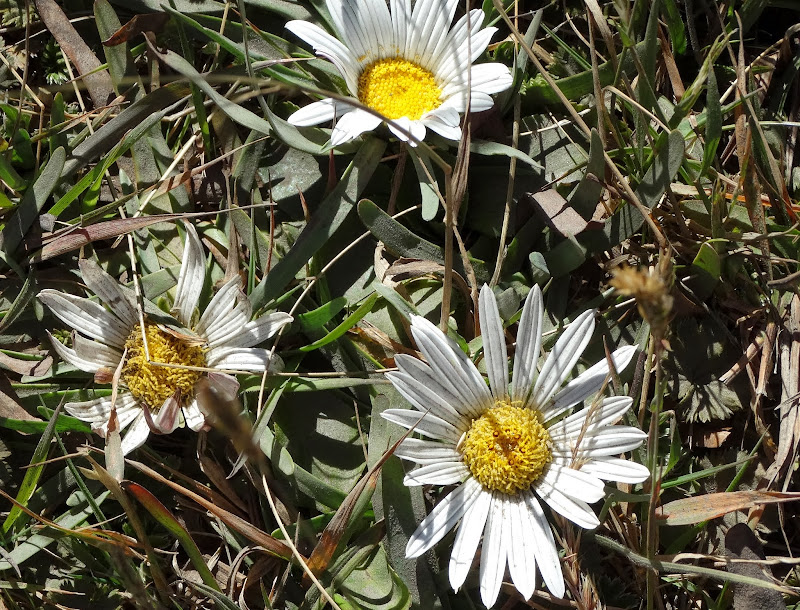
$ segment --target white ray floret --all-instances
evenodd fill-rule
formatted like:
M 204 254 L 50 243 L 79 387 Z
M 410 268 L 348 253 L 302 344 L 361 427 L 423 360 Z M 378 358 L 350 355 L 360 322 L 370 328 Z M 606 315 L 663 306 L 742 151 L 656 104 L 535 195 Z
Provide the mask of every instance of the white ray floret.
M 375 129 L 386 119 L 389 128 L 399 139 L 412 142 L 406 132 L 421 141 L 429 128 L 447 139 L 457 140 L 461 138 L 460 116 L 468 107 L 475 112 L 487 110 L 495 103 L 490 95 L 508 89 L 513 81 L 508 67 L 499 63 L 473 64 L 484 52 L 497 28 L 482 28 L 485 16 L 481 8 L 470 11 L 451 27 L 458 0 L 418 0 L 411 10 L 411 0 L 390 0 L 390 7 L 382 0 L 325 0 L 338 38 L 329 34 L 316 25 L 298 20 L 287 22 L 287 29 L 312 47 L 317 54 L 330 60 L 343 76 L 353 103 L 326 98 L 303 107 L 289 118 L 289 122 L 298 126 L 311 126 L 337 119 L 331 135 L 331 145 L 336 146 Z M 357 106 L 358 102 L 375 112 L 369 112 Z
M 197 401 L 195 386 L 203 376 L 223 396 L 234 397 L 238 391 L 238 382 L 234 376 L 221 372 L 204 372 L 198 369 L 209 367 L 231 370 L 263 371 L 272 366 L 267 349 L 253 347 L 273 335 L 293 318 L 282 312 L 269 313 L 251 322 L 252 308 L 238 276 L 227 282 L 212 299 L 196 324 L 197 311 L 205 279 L 205 257 L 201 242 L 193 226 L 187 223 L 184 251 L 172 309 L 175 318 L 186 330 L 168 332 L 145 317 L 145 329 L 151 361 L 146 361 L 138 312 L 132 296 L 93 261 L 81 260 L 79 264 L 83 281 L 106 307 L 96 301 L 49 289 L 42 290 L 37 297 L 62 321 L 74 329 L 72 347 L 67 347 L 51 336 L 54 349 L 62 359 L 85 371 L 97 374 L 105 372 L 109 382 L 114 371 L 120 371 L 119 392 L 113 405 L 111 396 L 88 401 L 66 403 L 65 411 L 89 423 L 93 431 L 105 438 L 112 410 L 116 409 L 120 430 L 125 430 L 121 449 L 126 454 L 143 444 L 151 431 L 166 434 L 183 425 L 197 431 L 205 426 L 205 418 Z M 157 362 L 179 365 L 171 367 L 159 366 Z
M 609 363 L 604 359 L 568 381 L 593 332 L 595 311 L 587 311 L 575 318 L 562 333 L 537 373 L 542 339 L 543 304 L 540 289 L 535 285 L 526 299 L 520 321 L 511 380 L 504 329 L 493 292 L 484 285 L 479 298 L 479 318 L 488 383 L 461 349 L 430 322 L 419 316 L 412 317 L 411 332 L 426 362 L 402 354 L 395 358 L 399 371 L 386 375 L 400 393 L 414 406 L 414 410 L 390 409 L 383 412 L 385 418 L 424 437 L 403 440 L 395 454 L 418 465 L 405 476 L 405 485 L 458 485 L 438 503 L 408 540 L 406 555 L 415 558 L 431 548 L 458 524 L 449 565 L 450 584 L 457 590 L 464 584 L 480 544 L 479 595 L 487 608 L 495 604 L 506 573 L 525 600 L 534 593 L 538 574 L 552 595 L 563 597 L 565 588 L 553 534 L 541 503 L 581 527 L 593 529 L 600 524 L 591 504 L 605 498 L 604 480 L 639 484 L 650 475 L 645 466 L 619 457 L 621 453 L 639 447 L 646 436 L 640 429 L 616 424 L 633 405 L 630 397 L 593 398 L 609 377 Z M 610 356 L 616 371 L 628 367 L 637 349 L 623 346 Z M 563 414 L 585 402 L 575 413 Z

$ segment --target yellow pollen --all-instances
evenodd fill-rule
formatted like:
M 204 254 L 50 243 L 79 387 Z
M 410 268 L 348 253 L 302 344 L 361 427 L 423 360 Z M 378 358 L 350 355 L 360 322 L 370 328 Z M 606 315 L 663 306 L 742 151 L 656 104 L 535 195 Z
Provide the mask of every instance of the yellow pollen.
M 377 60 L 366 67 L 360 75 L 358 83 L 358 99 L 364 104 L 390 119 L 406 117 L 412 120 L 419 120 L 423 114 L 436 108 L 440 105 L 441 90 L 437 85 L 431 72 L 415 63 L 398 57 Z
M 202 372 L 188 369 L 160 366 L 156 363 L 204 367 L 205 357 L 202 349 L 163 331 L 153 324 L 145 324 L 145 331 L 151 363 L 147 362 L 142 336 L 141 328 L 138 324 L 130 334 L 125 344 L 127 352 L 122 371 L 121 378 L 133 396 L 147 404 L 151 411 L 158 411 L 168 398 L 178 391 L 184 400 L 193 396 L 194 387 Z
M 511 495 L 529 488 L 541 475 L 551 460 L 551 440 L 547 430 L 542 423 L 538 412 L 523 407 L 521 402 L 498 401 L 494 406 L 472 422 L 460 447 L 464 462 L 472 474 L 485 489 L 497 491 Z

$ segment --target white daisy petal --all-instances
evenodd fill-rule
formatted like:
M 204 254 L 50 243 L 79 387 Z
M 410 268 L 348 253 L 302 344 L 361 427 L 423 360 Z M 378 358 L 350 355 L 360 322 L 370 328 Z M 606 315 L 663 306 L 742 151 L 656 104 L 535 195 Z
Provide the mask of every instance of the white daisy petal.
M 296 111 L 288 118 L 288 122 L 293 125 L 301 127 L 306 126 L 311 126 L 329 122 L 342 113 L 337 111 L 337 102 L 329 97 L 320 101 L 314 102 L 303 107 Z
M 581 527 L 588 529 L 593 529 L 599 526 L 600 523 L 595 514 L 588 504 L 578 499 L 570 497 L 551 485 L 543 478 L 537 481 L 533 486 L 539 497 L 543 500 L 556 512 L 569 519 Z
M 446 0 L 447 4 L 446 7 L 436 9 L 435 14 L 437 17 L 446 15 L 446 19 L 437 18 L 430 34 L 423 40 L 427 44 L 423 53 L 424 61 L 420 63 L 424 65 L 436 66 L 440 63 L 442 56 L 456 51 L 455 47 L 449 46 L 454 42 L 448 30 L 458 4 L 458 0 Z M 484 12 L 480 9 L 475 9 L 469 12 L 470 19 L 482 24 L 484 18 Z M 458 27 L 457 23 L 454 29 Z
M 390 6 L 393 35 L 394 53 L 398 56 L 406 56 L 406 38 L 409 27 L 413 27 L 411 20 L 411 4 L 406 0 L 390 0 Z
M 123 455 L 127 455 L 132 451 L 145 443 L 150 433 L 150 429 L 143 412 L 140 412 L 128 429 L 122 440 L 122 449 Z
M 156 429 L 163 434 L 170 434 L 178 427 L 181 408 L 180 400 L 174 395 L 166 399 L 153 420 Z
M 432 71 L 439 76 L 442 83 L 448 83 L 458 79 L 464 79 L 468 69 L 472 62 L 484 52 L 497 28 L 488 28 L 481 30 L 483 18 L 482 11 L 474 8 L 469 14 L 465 14 L 453 27 L 443 45 Z
M 430 65 L 431 55 L 437 43 L 447 30 L 452 20 L 458 0 L 418 0 L 413 8 L 412 19 L 413 27 L 409 28 L 408 33 L 406 52 L 409 59 L 426 67 Z M 438 34 L 439 38 L 433 39 L 434 35 Z
M 114 313 L 124 323 L 131 329 L 139 323 L 139 319 L 136 307 L 128 295 L 123 291 L 118 282 L 101 268 L 95 261 L 88 259 L 80 259 L 78 263 L 83 281 Z
M 461 396 L 451 391 L 452 384 L 447 383 L 424 362 L 405 354 L 400 354 L 395 357 L 395 361 L 403 374 L 407 374 L 417 382 L 417 386 L 426 388 L 438 397 L 437 405 L 441 402 L 451 407 L 459 414 L 465 417 L 465 421 L 470 417 L 478 417 L 482 412 L 469 402 L 464 402 Z M 431 405 L 424 405 L 426 410 Z
M 631 484 L 639 483 L 645 481 L 650 475 L 649 469 L 644 465 L 631 461 L 614 457 L 597 457 L 581 465 L 581 472 L 585 472 L 590 474 L 603 480 L 614 481 Z
M 565 586 L 559 558 L 553 535 L 545 515 L 537 499 L 533 493 L 525 493 L 523 496 L 531 517 L 532 532 L 535 542 L 537 566 L 550 593 L 557 597 L 563 597 L 565 590 Z
M 356 108 L 351 111 L 343 115 L 337 122 L 331 134 L 331 145 L 336 146 L 359 137 L 362 133 L 373 130 L 381 124 L 382 120 L 380 117 L 359 108 Z
M 492 494 L 481 489 L 474 501 L 466 511 L 455 537 L 449 564 L 449 579 L 452 587 L 456 592 L 463 585 L 469 572 L 482 536 L 489 511 L 492 504 Z
M 111 396 L 107 396 L 88 401 L 65 403 L 64 408 L 70 415 L 90 424 L 92 429 L 104 436 L 106 432 L 111 410 Z M 128 393 L 122 392 L 117 396 L 116 406 L 120 429 L 124 429 L 135 417 L 142 410 L 137 400 Z
M 185 425 L 194 431 L 198 431 L 202 429 L 205 424 L 205 417 L 200 409 L 197 399 L 192 399 L 189 403 L 183 410 L 183 414 Z
M 481 112 L 489 109 L 493 107 L 494 101 L 488 94 L 472 90 L 466 85 L 455 89 L 447 101 L 447 106 L 459 113 L 466 112 L 468 100 L 470 112 Z
M 461 453 L 454 448 L 446 445 L 440 442 L 413 438 L 405 438 L 397 448 L 394 453 L 395 456 L 418 464 L 431 464 L 449 461 L 454 462 L 461 459 Z
M 234 371 L 239 370 L 261 372 L 275 368 L 270 365 L 269 351 L 264 349 L 256 348 L 239 348 L 215 347 L 210 350 L 207 355 L 207 366 L 215 368 Z
M 473 405 L 470 415 L 478 415 L 491 406 L 493 402 L 489 389 L 472 361 L 433 324 L 421 316 L 413 316 L 411 327 L 412 334 L 431 368 L 451 392 L 460 398 L 461 405 Z
M 450 140 L 460 140 L 462 133 L 460 125 L 458 112 L 452 108 L 444 108 L 445 111 L 451 111 L 455 117 L 455 121 L 449 120 L 453 117 L 445 116 L 444 112 L 440 113 L 433 111 L 424 116 L 421 121 L 426 127 L 434 131 L 443 137 Z
M 500 63 L 486 63 L 474 65 L 471 69 L 469 84 L 474 94 L 478 92 L 488 94 L 492 94 L 504 91 L 512 86 L 513 82 L 513 78 L 507 66 Z
M 438 503 L 427 517 L 423 520 L 407 543 L 405 555 L 408 559 L 420 556 L 432 547 L 454 527 L 480 496 L 482 491 L 480 485 L 475 480 L 470 478 L 451 492 Z
M 602 456 L 617 455 L 638 448 L 647 437 L 646 433 L 636 428 L 623 426 L 614 426 L 587 433 L 583 438 L 577 451 L 567 447 L 555 447 L 552 455 L 571 455 L 573 450 L 577 457 L 588 459 Z
M 449 423 L 429 413 L 423 414 L 416 411 L 397 409 L 388 409 L 380 413 L 383 418 L 402 426 L 407 429 L 412 429 L 430 438 L 448 441 L 455 445 L 459 440 L 461 436 L 461 432 Z
M 361 70 L 360 65 L 354 53 L 338 40 L 317 26 L 300 20 L 294 20 L 287 23 L 285 28 L 312 46 L 316 53 L 329 59 L 337 68 L 347 81 L 351 94 L 356 95 L 358 77 Z
M 601 387 L 609 373 L 609 368 L 607 360 L 603 359 L 566 384 L 553 398 L 552 402 L 543 412 L 547 420 L 556 417 L 561 413 L 596 393 Z M 615 351 L 611 356 L 616 372 L 622 372 L 628 366 L 637 350 L 636 346 L 626 346 Z
M 533 400 L 535 404 L 546 404 L 556 390 L 563 382 L 572 370 L 591 339 L 594 328 L 594 311 L 590 310 L 583 313 L 574 320 L 560 336 L 547 358 L 534 387 Z
M 447 399 L 436 392 L 435 388 L 430 388 L 409 375 L 405 373 L 389 373 L 385 377 L 392 382 L 399 393 L 422 413 L 429 411 L 433 414 L 443 419 L 457 428 L 466 430 L 469 422 L 452 405 L 448 403 Z
M 80 333 L 115 347 L 122 348 L 130 331 L 122 321 L 100 305 L 87 299 L 49 289 L 45 289 L 38 293 L 39 300 L 46 304 L 57 317 Z
M 580 410 L 549 427 L 548 432 L 556 445 L 595 431 L 612 424 L 619 420 L 631 407 L 632 401 L 631 397 L 617 396 L 603 399 L 600 403 Z
M 212 298 L 206 307 L 195 329 L 198 334 L 203 336 L 207 336 L 211 330 L 225 324 L 232 316 L 236 305 L 245 296 L 242 290 L 242 279 L 237 275 L 222 286 Z
M 210 344 L 218 345 L 221 343 L 226 343 L 226 339 L 233 336 L 238 332 L 249 322 L 252 316 L 252 307 L 247 297 L 240 288 L 234 295 L 234 306 L 217 320 L 213 321 L 205 333 L 206 338 Z
M 209 346 L 213 347 L 219 345 L 223 344 L 227 347 L 242 347 L 247 348 L 258 344 L 273 336 L 279 329 L 293 321 L 293 318 L 284 312 L 274 312 L 269 314 L 262 316 L 253 321 L 247 323 L 239 331 L 234 333 L 226 338 L 216 337 L 214 341 L 209 341 Z
M 538 285 L 534 285 L 527 297 L 524 306 L 518 329 L 516 351 L 513 368 L 511 398 L 515 401 L 525 401 L 533 386 L 537 371 L 537 364 L 541 348 L 541 339 L 543 315 L 544 310 L 543 305 L 541 291 Z
M 217 396 L 223 400 L 230 401 L 234 400 L 238 395 L 240 386 L 238 381 L 235 376 L 230 375 L 218 372 L 209 372 L 207 375 L 209 383 L 213 388 Z
M 508 395 L 508 358 L 502 321 L 499 314 L 494 294 L 488 285 L 484 285 L 480 291 L 479 302 L 479 317 L 481 333 L 483 340 L 484 355 L 490 386 L 495 400 L 502 400 Z
M 482 601 L 487 608 L 491 608 L 497 599 L 505 571 L 507 555 L 507 542 L 511 535 L 510 524 L 507 514 L 509 509 L 507 502 L 502 494 L 494 492 L 492 496 L 492 503 L 484 531 L 484 536 L 480 568 L 480 592 Z
M 93 373 L 104 367 L 108 367 L 105 361 L 97 358 L 86 358 L 77 354 L 75 350 L 69 348 L 53 337 L 48 331 L 49 336 L 54 349 L 61 359 L 84 371 Z M 75 333 L 75 337 L 80 336 Z
M 517 589 L 525 600 L 530 599 L 536 588 L 536 558 L 537 548 L 532 521 L 524 496 L 517 495 L 508 497 L 509 516 L 511 527 L 508 555 L 509 574 Z
M 430 485 L 451 485 L 460 482 L 466 478 L 470 473 L 467 467 L 460 460 L 456 462 L 439 462 L 422 466 L 413 470 L 406 475 L 403 482 L 407 486 Z
M 197 307 L 204 283 L 205 273 L 205 259 L 201 242 L 193 225 L 185 221 L 186 238 L 181 266 L 175 293 L 175 298 L 172 310 L 180 322 L 188 327 L 191 323 L 191 319 L 194 311 Z
M 122 352 L 115 348 L 94 340 L 88 339 L 77 333 L 73 333 L 73 348 L 75 353 L 78 357 L 88 361 L 94 361 L 100 363 L 114 371 L 122 358 Z
M 546 483 L 563 493 L 574 498 L 578 498 L 588 503 L 596 502 L 605 496 L 604 485 L 601 480 L 582 470 L 577 470 L 569 467 L 551 463 L 538 484 Z
M 413 121 L 406 117 L 401 117 L 388 122 L 389 130 L 402 141 L 407 142 L 413 147 L 417 145 L 415 139 L 421 141 L 424 139 L 426 132 L 425 122 L 421 121 Z M 406 132 L 410 133 L 414 139 L 409 138 Z

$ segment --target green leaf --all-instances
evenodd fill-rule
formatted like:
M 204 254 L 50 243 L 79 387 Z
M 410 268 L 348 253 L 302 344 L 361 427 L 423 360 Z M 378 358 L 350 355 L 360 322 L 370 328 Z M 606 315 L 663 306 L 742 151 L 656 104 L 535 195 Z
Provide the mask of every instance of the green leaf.
M 435 576 L 439 569 L 431 551 L 419 559 L 408 559 L 405 555 L 405 548 L 409 537 L 427 514 L 425 498 L 421 487 L 408 487 L 403 484 L 405 470 L 399 458 L 392 457 L 384 464 L 372 502 L 376 519 L 384 519 L 386 526 L 386 537 L 384 545 L 391 564 L 408 590 L 416 608 L 437 609 L 443 607 L 437 595 Z M 381 417 L 380 413 L 389 408 L 408 408 L 406 401 L 393 388 L 386 388 L 373 401 L 368 447 L 368 463 L 372 466 L 405 432 Z
M 414 165 L 417 175 L 420 190 L 421 200 L 421 215 L 424 221 L 428 221 L 433 220 L 438 212 L 440 202 L 438 185 L 436 181 L 436 171 L 428 156 L 423 150 L 419 150 L 415 148 L 409 148 L 408 153 Z
M 50 158 L 33 185 L 29 187 L 12 217 L 8 220 L 0 235 L 0 251 L 11 257 L 39 215 L 45 203 L 56 186 L 61 181 L 65 165 L 66 153 L 63 148 L 59 148 Z
M 659 139 L 654 160 L 652 164 L 643 177 L 635 192 L 641 203 L 648 208 L 652 209 L 659 201 L 669 185 L 674 179 L 683 163 L 685 151 L 685 142 L 683 136 L 679 130 L 674 130 L 668 134 L 663 134 Z M 637 232 L 644 223 L 644 218 L 637 208 L 630 203 L 623 207 L 607 221 L 604 231 L 610 245 L 617 245 Z
M 716 157 L 716 154 L 722 133 L 722 115 L 719 91 L 716 77 L 713 67 L 708 73 L 706 105 L 707 117 L 705 135 L 705 146 L 703 152 L 703 157 L 699 175 L 704 176 Z
M 604 145 L 597 130 L 593 128 L 591 132 L 589 156 L 585 174 L 568 198 L 569 206 L 575 209 L 586 220 L 591 219 L 596 209 L 603 191 L 602 179 L 605 171 Z
M 302 352 L 309 352 L 320 348 L 343 336 L 346 332 L 355 326 L 363 317 L 369 313 L 378 297 L 378 293 L 373 293 L 358 308 L 339 325 L 322 338 L 308 345 L 298 348 Z
M 186 552 L 195 568 L 198 572 L 206 585 L 218 591 L 219 587 L 207 565 L 201 552 L 187 530 L 163 504 L 149 491 L 140 485 L 130 481 L 124 481 L 121 486 L 124 490 L 132 495 L 151 515 L 157 522 L 168 530 L 178 541 Z
M 35 534 L 25 539 L 4 557 L 0 558 L 0 571 L 12 569 L 14 565 L 19 565 L 35 555 L 60 538 L 60 534 L 49 533 L 46 529 L 43 533 Z M 80 504 L 71 508 L 56 518 L 54 522 L 66 530 L 72 530 L 84 522 L 87 518 L 93 514 L 93 506 L 84 499 Z M 111 492 L 105 491 L 94 499 L 94 506 L 100 506 Z
M 474 140 L 470 146 L 470 153 L 486 156 L 503 156 L 511 158 L 515 158 L 525 163 L 535 169 L 544 171 L 546 168 L 532 159 L 529 155 L 518 149 L 497 142 L 477 140 Z
M 325 325 L 347 305 L 348 301 L 346 297 L 338 297 L 309 312 L 295 316 L 295 321 L 298 322 L 302 330 L 307 331 L 320 329 Z
M 221 95 L 206 81 L 206 77 L 214 74 L 202 75 L 185 59 L 173 51 L 160 52 L 155 47 L 151 47 L 154 53 L 168 66 L 184 76 L 193 84 L 206 94 L 217 106 L 225 114 L 232 120 L 249 129 L 265 134 L 271 133 L 272 129 L 268 121 Z
M 291 249 L 278 263 L 252 292 L 250 297 L 255 311 L 278 296 L 304 266 L 329 239 L 342 224 L 349 215 L 378 165 L 386 145 L 383 141 L 373 138 L 368 138 L 342 176 L 336 187 L 323 201 L 301 233 Z
M 378 240 L 383 242 L 387 250 L 394 255 L 415 259 L 432 261 L 444 265 L 444 253 L 440 247 L 416 235 L 382 210 L 370 200 L 366 199 L 359 203 L 358 212 L 359 216 L 366 227 Z M 491 273 L 484 262 L 470 257 L 478 281 L 484 283 L 489 281 Z M 456 260 L 453 265 L 456 271 L 463 274 L 463 266 L 460 260 Z
M 0 321 L 0 333 L 8 328 L 27 308 L 31 300 L 36 293 L 36 286 L 34 276 L 34 270 L 32 269 L 15 298 L 11 306 Z
M 120 135 L 134 128 L 143 121 L 150 120 L 156 117 L 159 121 L 166 113 L 168 108 L 189 94 L 188 88 L 183 83 L 172 83 L 158 89 L 135 102 L 112 119 L 108 121 L 74 149 L 64 165 L 62 174 L 65 179 L 95 160 L 103 156 L 120 142 Z

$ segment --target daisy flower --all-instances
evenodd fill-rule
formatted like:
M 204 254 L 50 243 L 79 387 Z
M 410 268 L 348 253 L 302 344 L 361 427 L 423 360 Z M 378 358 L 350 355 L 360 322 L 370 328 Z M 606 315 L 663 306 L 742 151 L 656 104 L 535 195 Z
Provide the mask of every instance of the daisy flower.
M 107 308 L 93 300 L 50 289 L 42 290 L 37 296 L 63 322 L 73 328 L 72 347 L 68 347 L 49 335 L 55 350 L 62 359 L 82 370 L 94 373 L 98 382 L 110 383 L 118 374 L 119 390 L 115 403 L 112 396 L 65 404 L 65 410 L 72 415 L 90 423 L 93 431 L 105 438 L 112 409 L 116 409 L 120 430 L 128 429 L 121 442 L 124 455 L 144 444 L 151 430 L 165 435 L 183 424 L 196 431 L 206 424 L 194 391 L 203 376 L 224 396 L 233 398 L 238 392 L 238 382 L 234 376 L 220 372 L 208 372 L 200 369 L 208 368 L 262 372 L 270 366 L 269 350 L 253 348 L 293 319 L 285 313 L 275 312 L 251 321 L 252 309 L 238 276 L 225 284 L 211 300 L 198 320 L 196 313 L 205 278 L 205 258 L 200 240 L 193 226 L 186 224 L 187 235 L 172 312 L 184 329 L 178 330 L 159 324 L 145 316 L 143 332 L 135 303 L 128 291 L 91 260 L 79 261 L 83 281 Z M 150 358 L 148 363 L 143 335 L 146 339 Z
M 344 77 L 350 95 L 363 105 L 379 113 L 383 118 L 348 103 L 328 98 L 310 104 L 291 115 L 289 122 L 298 126 L 310 126 L 337 119 L 331 138 L 331 145 L 337 146 L 379 126 L 384 118 L 390 129 L 400 140 L 409 141 L 403 129 L 422 141 L 428 128 L 451 140 L 460 140 L 459 114 L 469 109 L 474 112 L 488 110 L 494 103 L 490 95 L 508 89 L 513 83 L 508 67 L 499 63 L 472 64 L 485 50 L 497 28 L 482 28 L 485 13 L 480 9 L 473 9 L 450 28 L 459 0 L 417 0 L 412 11 L 410 0 L 390 0 L 391 13 L 384 0 L 325 0 L 338 36 L 338 40 L 314 24 L 299 20 L 287 22 L 287 29 L 312 46 L 317 54 L 330 60 Z
M 567 412 L 600 390 L 610 370 L 604 359 L 565 384 L 594 331 L 594 310 L 581 314 L 565 329 L 537 374 L 537 363 L 541 347 L 543 306 L 540 289 L 535 285 L 525 302 L 519 327 L 512 379 L 509 385 L 507 352 L 502 322 L 493 292 L 485 285 L 480 293 L 479 311 L 488 386 L 472 361 L 432 323 L 416 315 L 410 329 L 427 363 L 407 355 L 396 355 L 399 372 L 387 374 L 394 386 L 417 410 L 390 409 L 383 412 L 385 418 L 426 438 L 406 438 L 394 454 L 419 465 L 405 476 L 405 485 L 457 486 L 432 509 L 408 541 L 405 554 L 412 559 L 426 552 L 459 523 L 449 564 L 449 581 L 456 591 L 463 585 L 483 537 L 480 565 L 480 596 L 488 608 L 495 603 L 507 567 L 516 588 L 527 601 L 535 591 L 537 568 L 552 595 L 563 597 L 565 589 L 557 549 L 542 504 L 588 530 L 600 524 L 590 505 L 605 497 L 603 481 L 642 482 L 650 475 L 645 466 L 616 457 L 641 445 L 647 434 L 636 428 L 612 425 L 632 406 L 631 397 L 602 398 L 565 417 Z M 616 370 L 627 367 L 637 348 L 624 346 L 611 355 Z

